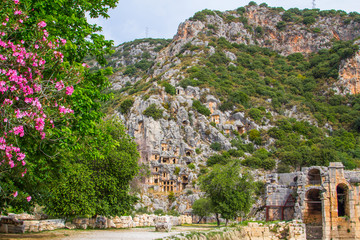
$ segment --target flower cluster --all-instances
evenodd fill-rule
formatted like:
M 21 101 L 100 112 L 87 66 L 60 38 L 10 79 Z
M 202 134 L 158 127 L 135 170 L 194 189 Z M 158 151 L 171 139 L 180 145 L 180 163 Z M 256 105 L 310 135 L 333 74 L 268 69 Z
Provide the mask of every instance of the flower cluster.
M 64 63 L 64 56 L 61 52 L 61 47 L 66 44 L 66 39 L 51 39 L 46 29 L 47 24 L 43 21 L 39 21 L 34 27 L 34 40 L 30 41 L 15 38 L 12 36 L 21 36 L 21 34 L 13 34 L 26 28 L 24 24 L 28 18 L 24 12 L 18 8 L 19 4 L 19 0 L 13 0 L 13 12 L 0 21 L 0 168 L 4 169 L 18 167 L 23 167 L 22 176 L 26 173 L 25 153 L 17 146 L 17 138 L 23 137 L 33 129 L 39 134 L 39 138 L 44 139 L 46 136 L 47 128 L 54 128 L 55 119 L 66 117 L 74 112 L 68 104 L 66 98 L 72 95 L 74 91 L 73 83 L 78 82 L 81 76 L 79 72 L 83 67 L 70 67 Z M 28 196 L 26 200 L 30 201 L 32 197 Z M 12 195 L 16 197 L 18 193 L 16 192 Z

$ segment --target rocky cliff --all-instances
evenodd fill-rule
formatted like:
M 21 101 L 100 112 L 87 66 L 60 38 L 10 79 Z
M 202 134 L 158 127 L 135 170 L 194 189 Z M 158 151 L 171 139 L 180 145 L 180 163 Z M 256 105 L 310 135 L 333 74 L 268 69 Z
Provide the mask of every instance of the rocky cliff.
M 360 117 L 358 101 L 346 93 L 356 94 L 360 91 L 359 79 L 360 53 L 357 46 L 359 42 L 353 42 L 360 34 L 358 14 L 347 14 L 343 11 L 291 10 L 252 5 L 225 12 L 204 10 L 180 25 L 174 39 L 167 41 L 146 39 L 120 45 L 109 58 L 109 64 L 117 70 L 111 78 L 113 85 L 111 90 L 115 95 L 114 101 L 107 105 L 106 112 L 116 115 L 122 120 L 137 143 L 143 165 L 148 169 L 149 175 L 141 182 L 140 193 L 141 201 L 135 208 L 140 209 L 186 212 L 190 211 L 192 203 L 204 194 L 199 189 L 198 176 L 207 172 L 207 160 L 213 156 L 226 161 L 236 159 L 252 171 L 257 181 L 262 182 L 269 171 L 291 171 L 307 164 L 326 164 L 330 155 L 338 158 L 334 161 L 348 161 L 348 166 L 355 166 L 355 159 L 360 157 L 354 153 L 355 146 L 342 147 L 338 144 L 331 145 L 332 153 L 328 154 L 327 138 L 340 129 L 354 133 L 354 141 L 358 141 L 355 124 Z M 260 196 L 256 204 L 259 208 L 263 203 Z M 258 218 L 262 218 L 261 212 L 253 211 Z M 308 154 L 316 156 L 311 161 Z

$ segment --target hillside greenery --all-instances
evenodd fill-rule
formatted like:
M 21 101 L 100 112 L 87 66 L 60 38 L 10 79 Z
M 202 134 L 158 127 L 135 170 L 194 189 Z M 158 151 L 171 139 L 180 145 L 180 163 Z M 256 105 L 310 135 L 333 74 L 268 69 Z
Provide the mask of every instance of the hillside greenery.
M 321 50 L 306 55 L 299 53 L 283 56 L 272 50 L 254 45 L 231 43 L 223 37 L 214 37 L 212 33 L 217 30 L 218 26 L 209 24 L 207 33 L 200 33 L 198 37 L 203 41 L 208 41 L 207 45 L 193 45 L 189 42 L 184 44 L 175 58 L 182 61 L 178 66 L 174 64 L 169 67 L 179 70 L 184 77 L 177 85 L 183 88 L 190 86 L 210 89 L 210 93 L 220 99 L 219 109 L 224 112 L 228 110 L 231 114 L 242 112 L 260 126 L 271 125 L 270 130 L 260 130 L 252 129 L 241 135 L 236 132 L 231 133 L 235 137 L 231 142 L 236 149 L 224 151 L 220 143 L 212 143 L 211 148 L 219 153 L 208 159 L 207 165 L 226 164 L 236 159 L 243 165 L 253 168 L 276 169 L 280 172 L 287 172 L 311 165 L 328 165 L 330 161 L 341 161 L 348 170 L 360 167 L 359 143 L 360 139 L 360 95 L 340 95 L 330 87 L 338 80 L 340 62 L 352 56 L 360 48 L 351 41 L 332 41 L 330 48 Z M 278 25 L 278 30 L 284 30 L 288 24 L 299 24 L 312 31 L 319 32 L 310 26 L 321 17 L 338 17 L 346 24 L 359 21 L 359 14 L 355 12 L 347 13 L 343 11 L 311 9 L 300 10 L 296 8 L 288 9 L 269 7 L 265 4 L 259 4 L 275 13 L 281 12 L 282 18 Z M 195 21 L 205 21 L 207 16 L 220 16 L 227 22 L 242 22 L 249 31 L 260 37 L 264 34 L 264 29 L 248 25 L 247 17 L 247 7 L 240 7 L 234 11 L 220 12 L 206 9 L 195 14 L 190 20 Z M 151 82 L 157 81 L 170 96 L 175 94 L 175 87 L 166 82 L 160 75 L 147 82 L 141 81 L 124 87 L 120 92 L 127 92 L 131 95 L 142 95 L 143 99 L 153 94 L 158 94 L 157 90 L 151 88 Z M 204 104 L 204 96 L 198 100 L 193 101 L 192 107 L 197 113 L 207 116 L 211 114 Z M 125 73 L 130 75 L 136 66 L 126 66 Z M 144 71 L 138 71 L 131 76 L 144 77 Z M 159 66 L 154 65 L 147 70 L 150 74 L 154 68 Z M 284 117 L 292 114 L 295 118 Z M 165 63 L 170 65 L 171 58 Z M 257 5 L 252 2 L 250 6 Z M 239 17 L 233 17 L 236 13 Z

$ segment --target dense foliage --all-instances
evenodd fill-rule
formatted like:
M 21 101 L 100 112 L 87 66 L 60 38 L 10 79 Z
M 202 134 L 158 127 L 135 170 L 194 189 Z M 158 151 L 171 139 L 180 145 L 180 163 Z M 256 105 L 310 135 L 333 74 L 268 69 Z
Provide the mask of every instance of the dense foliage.
M 0 209 L 4 209 L 8 205 L 21 201 L 16 199 L 17 195 L 24 197 L 28 191 L 17 186 L 16 181 L 24 181 L 23 177 L 28 173 L 27 162 L 31 144 L 38 144 L 51 138 L 53 132 L 59 129 L 58 122 L 69 121 L 74 112 L 68 103 L 74 91 L 74 84 L 82 80 L 83 67 L 79 64 L 70 64 L 64 61 L 64 57 L 61 51 L 65 49 L 66 40 L 54 38 L 54 36 L 49 35 L 46 29 L 46 23 L 42 21 L 32 25 L 26 26 L 29 19 L 20 7 L 18 1 L 5 2 L 2 10 L 7 9 L 6 16 L 3 12 L 0 16 L 1 21 L 0 30 L 0 90 L 1 94 L 0 99 L 1 105 L 0 116 L 0 156 L 1 160 L 0 169 L 1 190 L 0 195 L 2 199 Z M 26 28 L 34 32 L 33 39 L 26 41 L 19 37 Z M 31 200 L 32 196 L 28 196 L 27 201 Z
M 39 114 L 34 124 L 27 120 L 28 127 L 16 129 L 17 136 L 16 147 L 23 149 L 27 159 L 26 166 L 27 173 L 21 178 L 23 171 L 20 167 L 13 168 L 15 172 L 7 171 L 1 172 L 1 210 L 6 211 L 9 206 L 14 211 L 28 210 L 31 205 L 38 204 L 47 208 L 52 214 L 61 216 L 102 214 L 109 215 L 129 212 L 134 199 L 128 192 L 129 181 L 137 171 L 136 162 L 138 156 L 134 145 L 126 135 L 121 125 L 118 132 L 109 129 L 108 123 L 102 123 L 101 103 L 112 96 L 104 94 L 104 90 L 110 85 L 107 76 L 112 73 L 111 68 L 90 72 L 83 62 L 85 56 L 94 56 L 100 64 L 105 64 L 104 53 L 110 53 L 112 42 L 105 40 L 103 36 L 96 33 L 102 28 L 87 23 L 86 14 L 92 17 L 108 17 L 107 10 L 116 6 L 116 0 L 104 1 L 85 1 L 80 2 L 67 1 L 17 0 L 3 2 L 0 12 L 1 19 L 28 16 L 16 24 L 23 24 L 23 28 L 11 32 L 10 37 L 12 42 L 19 44 L 10 49 L 21 49 L 17 64 L 22 64 L 21 56 L 26 51 L 38 53 L 39 60 L 32 59 L 33 77 L 37 78 L 32 82 L 34 91 L 33 108 L 43 107 L 44 111 Z M 51 90 L 50 94 L 36 100 L 36 89 L 40 87 L 37 81 L 43 85 L 43 94 Z M 42 34 L 53 42 L 47 43 L 48 51 L 42 46 L 46 43 L 36 42 Z M 66 118 L 61 115 L 72 113 L 71 118 Z M 33 199 L 28 203 L 25 197 L 30 195 Z M 64 46 L 58 46 L 57 37 Z M 31 73 L 25 73 L 29 82 Z M 11 114 L 1 115 L 12 119 Z M 47 31 L 37 31 L 45 26 Z M 70 86 L 73 80 L 76 84 L 74 87 Z M 58 106 L 49 111 L 53 104 Z M 77 68 L 82 71 L 78 73 L 74 72 Z M 55 115 L 60 111 L 60 118 Z M 42 122 L 40 118 L 49 119 Z M 12 4 L 17 4 L 16 10 Z M 114 171 L 120 168 L 124 171 Z M 39 132 L 43 139 L 38 137 Z M 18 193 L 19 197 L 13 200 Z M 19 101 L 24 99 L 19 96 Z M 17 123 L 11 120 L 11 124 Z
M 208 217 L 213 213 L 212 209 L 211 200 L 207 198 L 200 198 L 193 203 L 192 208 L 192 214 L 196 215 L 200 217 L 198 221 L 198 224 L 204 217 Z
M 303 124 L 311 126 L 313 132 L 319 133 L 315 141 L 304 137 L 303 133 L 298 133 L 298 137 L 310 147 L 316 145 L 316 148 L 312 148 L 314 160 L 289 162 L 282 152 L 285 146 L 291 144 L 294 140 L 293 131 L 283 132 L 284 141 L 278 140 L 267 156 L 255 156 L 246 158 L 243 162 L 244 165 L 258 168 L 273 169 L 275 165 L 275 160 L 278 159 L 284 163 L 279 165 L 279 171 L 288 171 L 311 165 L 327 165 L 329 161 L 341 161 L 349 169 L 359 166 L 359 156 L 355 154 L 359 140 L 360 113 L 359 109 L 359 97 L 355 95 L 338 95 L 327 87 L 336 81 L 341 60 L 351 57 L 358 50 L 358 46 L 351 42 L 335 41 L 330 49 L 323 49 L 307 56 L 297 53 L 284 57 L 268 49 L 250 45 L 230 43 L 223 38 L 211 38 L 210 45 L 216 48 L 215 52 L 210 58 L 207 54 L 201 55 L 199 63 L 187 68 L 188 77 L 180 82 L 181 87 L 191 86 L 206 87 L 211 88 L 211 93 L 218 96 L 222 101 L 219 110 L 236 112 L 243 111 L 258 124 L 272 123 L 274 121 L 270 110 L 281 115 L 295 107 L 298 114 L 307 114 L 313 122 L 317 122 L 317 127 L 307 122 L 296 122 L 297 126 Z M 276 138 L 274 134 L 269 134 L 276 130 L 258 132 L 255 128 L 235 141 L 239 150 L 252 153 L 243 143 L 247 139 L 257 146 L 267 145 L 270 137 Z M 348 149 L 338 148 L 336 144 L 330 144 L 335 152 L 325 160 L 323 151 L 330 151 L 326 143 L 333 140 L 332 136 L 328 139 L 327 135 L 337 135 L 338 132 L 345 132 L 349 135 L 353 136 L 352 140 L 355 145 Z M 229 51 L 237 56 L 236 66 L 228 64 L 230 60 L 221 52 Z M 297 154 L 296 146 L 302 145 L 298 142 L 291 145 L 295 148 L 288 148 L 287 154 Z M 326 125 L 331 125 L 331 131 L 321 128 Z M 178 55 L 186 62 L 187 56 Z M 194 51 L 206 51 L 206 48 L 201 48 Z M 301 158 L 299 154 L 295 159 Z M 280 129 L 277 125 L 274 129 Z
M 149 106 L 149 107 L 144 110 L 143 114 L 146 116 L 151 117 L 155 120 L 157 120 L 163 117 L 163 110 L 158 108 L 155 103 L 154 103 Z
M 47 204 L 47 210 L 54 216 L 68 216 L 85 215 L 120 216 L 125 214 L 129 214 L 137 198 L 129 195 L 129 183 L 137 173 L 139 168 L 137 164 L 139 154 L 133 141 L 126 133 L 124 126 L 115 119 L 106 121 L 96 129 L 99 131 L 95 138 L 91 136 L 86 137 L 82 143 L 83 147 L 76 151 L 64 153 L 72 163 L 67 166 L 66 171 L 61 177 L 59 182 L 54 182 L 52 189 L 52 196 Z
M 240 167 L 236 162 L 231 162 L 226 165 L 214 165 L 211 170 L 200 178 L 200 185 L 202 190 L 206 192 L 206 196 L 211 200 L 212 212 L 216 213 L 217 220 L 219 226 L 219 213 L 221 217 L 227 220 L 242 216 L 247 213 L 252 205 L 253 183 L 249 174 L 245 172 L 241 172 Z

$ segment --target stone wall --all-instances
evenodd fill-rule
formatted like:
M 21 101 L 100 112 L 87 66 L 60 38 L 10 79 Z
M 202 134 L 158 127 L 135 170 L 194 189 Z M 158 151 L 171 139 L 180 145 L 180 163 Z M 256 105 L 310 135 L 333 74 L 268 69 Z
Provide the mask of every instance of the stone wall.
M 339 240 L 360 239 L 360 171 L 345 171 L 342 162 L 331 162 L 329 167 L 314 166 L 310 167 L 304 167 L 298 172 L 286 174 L 276 174 L 268 175 L 267 184 L 267 190 L 266 213 L 268 220 L 275 220 L 284 219 L 284 211 L 280 214 L 281 210 L 286 209 L 289 205 L 293 205 L 293 218 L 303 221 L 306 225 L 307 239 Z M 292 197 L 294 198 L 294 204 L 289 204 Z M 283 199 L 287 199 L 286 204 Z
M 137 215 L 133 218 L 129 216 L 114 217 L 108 218 L 100 216 L 96 218 L 77 218 L 72 221 L 65 224 L 65 220 L 61 219 L 39 220 L 34 220 L 38 218 L 33 215 L 25 214 L 18 215 L 12 214 L 9 216 L 2 216 L 0 222 L 0 233 L 14 233 L 37 232 L 53 230 L 62 228 L 75 229 L 100 228 L 100 229 L 111 228 L 125 228 L 144 227 L 155 226 L 159 222 L 167 224 L 171 226 L 177 226 L 183 224 L 192 224 L 192 217 L 183 215 L 178 217 L 174 216 L 160 216 L 143 214 L 145 215 Z M 20 220 L 15 217 L 21 218 L 30 219 L 32 220 Z
M 65 220 L 61 219 L 41 220 L 24 220 L 26 221 L 15 219 L 17 218 L 9 217 L 3 217 L 1 218 L 0 227 L 0 233 L 16 233 L 33 232 L 37 232 L 53 230 L 63 228 L 65 228 Z
M 92 218 L 78 218 L 73 220 L 72 224 L 74 225 L 73 228 L 77 228 L 86 229 L 87 227 L 96 228 L 126 228 L 143 227 L 156 226 L 156 222 L 164 222 L 164 217 L 167 223 L 171 223 L 172 226 L 177 226 L 183 224 L 192 224 L 192 217 L 188 216 L 182 215 L 178 217 L 174 216 L 164 216 L 150 215 L 144 214 L 142 215 L 136 215 L 135 217 L 127 216 L 123 216 L 119 217 L 117 216 L 113 218 L 97 217 L 96 219 Z M 68 226 L 70 229 L 71 227 L 69 224 Z
M 208 233 L 185 234 L 173 236 L 165 239 L 198 240 L 220 240 L 224 239 L 231 240 L 275 240 L 285 239 L 290 240 L 302 240 L 306 239 L 306 229 L 304 224 L 300 222 L 296 221 L 290 222 L 280 222 L 276 224 L 267 224 L 265 225 L 261 223 L 251 222 L 247 226 L 241 227 L 237 229 L 232 230 L 226 229 L 228 228 L 207 232 Z

